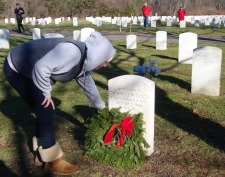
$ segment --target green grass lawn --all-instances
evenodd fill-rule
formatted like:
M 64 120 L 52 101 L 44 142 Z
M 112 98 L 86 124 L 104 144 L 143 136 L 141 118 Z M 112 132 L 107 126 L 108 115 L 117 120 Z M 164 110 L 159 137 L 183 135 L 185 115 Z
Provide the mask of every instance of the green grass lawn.
M 93 76 L 104 101 L 108 102 L 107 83 L 109 79 L 126 74 L 138 74 L 133 72 L 133 66 L 142 64 L 150 59 L 156 59 L 161 72 L 160 76 L 152 79 L 156 83 L 155 110 L 155 151 L 150 157 L 146 157 L 144 164 L 133 168 L 122 168 L 100 163 L 85 155 L 84 146 L 84 136 L 85 132 L 84 123 L 88 117 L 92 116 L 97 111 L 90 104 L 78 85 L 74 82 L 70 82 L 66 84 L 57 83 L 53 88 L 52 95 L 56 106 L 55 123 L 56 135 L 57 139 L 60 143 L 65 154 L 64 158 L 78 165 L 81 169 L 80 173 L 73 176 L 88 177 L 86 176 L 97 177 L 115 176 L 118 177 L 137 176 L 139 177 L 160 176 L 164 177 L 169 176 L 208 176 L 212 177 L 225 176 L 225 69 L 225 45 L 222 43 L 199 43 L 198 46 L 214 46 L 222 49 L 223 53 L 220 96 L 216 97 L 191 94 L 191 65 L 177 63 L 178 53 L 178 43 L 168 42 L 168 49 L 163 51 L 155 50 L 155 41 L 138 41 L 138 49 L 132 50 L 126 50 L 126 41 L 118 40 L 113 40 L 112 43 L 117 51 L 115 59 L 110 63 L 109 67 L 93 72 Z M 14 177 L 37 176 L 44 176 L 43 172 L 34 166 L 31 150 L 31 139 L 34 135 L 35 116 L 30 110 L 25 103 L 4 79 L 2 68 L 4 60 L 9 50 L 0 49 L 0 152 L 0 176 Z M 138 32 L 155 34 L 156 30 L 165 30 L 173 34 L 178 34 L 188 31 L 194 32 L 200 35 L 224 37 L 224 27 L 217 29 L 201 27 L 198 29 L 190 26 L 185 29 L 180 29 L 176 27 L 167 28 L 163 23 L 161 26 L 155 29 L 149 28 L 148 30 L 135 26 L 131 30 Z M 21 43 L 32 39 L 31 36 L 12 34 L 10 37 L 10 44 L 11 48 Z M 68 22 L 65 22 L 56 27 L 52 25 L 40 27 L 47 31 L 74 30 Z M 96 30 L 101 31 L 118 31 L 118 27 L 105 24 Z M 16 29 L 16 25 L 5 25 L 0 22 L 0 28 Z M 86 22 L 82 21 L 77 29 L 87 26 L 94 27 Z M 32 29 L 29 25 L 26 25 L 26 28 Z M 122 30 L 129 32 L 129 28 Z

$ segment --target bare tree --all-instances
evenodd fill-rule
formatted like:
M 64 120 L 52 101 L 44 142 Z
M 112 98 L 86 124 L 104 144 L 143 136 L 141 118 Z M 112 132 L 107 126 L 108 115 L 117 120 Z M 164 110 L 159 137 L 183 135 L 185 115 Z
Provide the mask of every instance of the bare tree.
M 182 6 L 186 8 L 187 15 L 205 15 L 222 13 L 222 10 L 225 10 L 225 0 L 169 0 L 171 1 L 165 0 L 87 0 L 39 0 L 0 0 L 0 7 L 2 10 L 0 12 L 1 17 L 5 17 L 9 18 L 11 17 L 15 17 L 14 12 L 15 5 L 18 1 L 26 12 L 24 16 L 26 17 L 33 16 L 37 17 L 37 18 L 49 16 L 55 17 L 62 16 L 71 16 L 75 15 L 78 16 L 83 17 L 91 15 L 97 15 L 101 7 L 101 4 L 104 4 L 105 8 L 108 12 L 103 12 L 106 14 L 111 14 L 116 12 L 121 14 L 125 14 L 128 9 L 132 9 L 132 11 L 136 16 L 142 15 L 141 10 L 144 3 L 147 2 L 152 6 L 153 16 L 156 13 L 161 16 L 164 15 L 168 15 L 172 16 L 175 15 L 179 7 Z M 4 8 L 1 8 L 3 5 L 4 4 Z

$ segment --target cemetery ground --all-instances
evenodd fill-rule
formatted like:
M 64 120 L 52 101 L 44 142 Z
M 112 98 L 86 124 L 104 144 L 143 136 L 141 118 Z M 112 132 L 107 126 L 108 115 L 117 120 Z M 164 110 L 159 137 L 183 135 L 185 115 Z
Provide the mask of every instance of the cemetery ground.
M 131 50 L 126 49 L 126 41 L 119 38 L 110 39 L 117 52 L 114 60 L 106 68 L 93 72 L 93 77 L 103 98 L 107 104 L 108 96 L 108 80 L 121 75 L 130 74 L 139 75 L 132 70 L 135 65 L 141 65 L 145 62 L 151 59 L 155 59 L 161 71 L 160 76 L 151 78 L 156 84 L 155 107 L 155 142 L 154 153 L 150 156 L 146 158 L 144 163 L 140 166 L 129 168 L 123 168 L 97 162 L 85 154 L 84 148 L 85 134 L 84 122 L 90 117 L 98 111 L 92 107 L 80 88 L 75 82 L 70 82 L 66 84 L 57 83 L 53 88 L 52 96 L 56 106 L 55 121 L 56 136 L 65 154 L 64 159 L 77 164 L 81 170 L 79 174 L 73 176 L 87 177 L 126 176 L 136 176 L 140 177 L 159 176 L 201 176 L 220 177 L 225 176 L 225 72 L 225 46 L 222 40 L 225 36 L 224 26 L 216 30 L 211 27 L 205 27 L 195 28 L 190 26 L 184 29 L 180 29 L 176 25 L 172 27 L 166 27 L 162 23 L 159 27 L 146 29 L 139 26 L 133 26 L 131 31 L 140 34 L 150 34 L 154 35 L 157 30 L 164 30 L 174 36 L 187 31 L 193 32 L 204 37 L 213 39 L 206 41 L 202 41 L 198 43 L 198 47 L 203 46 L 214 46 L 222 49 L 222 62 L 220 96 L 218 97 L 191 94 L 191 64 L 178 64 L 178 39 L 168 40 L 167 50 L 155 50 L 155 40 L 146 40 L 143 38 L 137 42 L 137 49 Z M 0 156 L 0 176 L 12 177 L 39 176 L 48 176 L 39 169 L 34 166 L 33 161 L 31 140 L 34 135 L 35 118 L 33 114 L 25 103 L 5 80 L 2 70 L 4 60 L 9 50 L 5 49 L 0 49 Z M 119 33 L 119 27 L 106 24 L 100 27 L 96 27 L 86 22 L 79 23 L 79 27 L 73 27 L 68 21 L 57 26 L 54 25 L 40 26 L 41 30 L 47 32 L 60 32 L 68 34 L 76 29 L 80 29 L 85 26 L 92 27 L 99 31 L 106 33 Z M 5 28 L 10 30 L 10 46 L 11 48 L 19 44 L 33 39 L 29 32 L 32 30 L 30 25 L 25 25 L 26 29 L 26 34 L 18 34 L 14 32 L 17 28 L 16 25 L 6 25 L 0 22 L 0 28 Z M 130 29 L 129 28 L 123 28 L 121 33 L 125 33 L 129 34 Z

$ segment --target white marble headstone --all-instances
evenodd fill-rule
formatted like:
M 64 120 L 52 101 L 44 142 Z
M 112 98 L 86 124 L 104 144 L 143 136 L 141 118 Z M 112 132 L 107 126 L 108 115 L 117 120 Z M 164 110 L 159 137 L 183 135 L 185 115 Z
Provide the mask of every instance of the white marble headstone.
M 199 27 L 200 25 L 200 21 L 199 20 L 195 20 L 194 23 L 194 25 L 195 27 Z
M 201 18 L 200 21 L 201 24 L 204 24 L 205 23 L 205 19 L 203 18 Z
M 77 40 L 80 41 L 81 37 L 81 31 L 80 30 L 77 30 L 73 31 L 73 40 Z
M 137 36 L 135 35 L 127 35 L 126 38 L 126 43 L 127 49 L 136 49 L 137 47 Z
M 193 53 L 193 49 L 197 48 L 197 38 L 198 38 L 197 34 L 190 32 L 186 32 L 179 35 L 179 47 L 178 62 L 181 63 L 188 64 L 192 64 Z
M 81 31 L 81 37 L 80 41 L 83 42 L 91 35 L 91 33 L 95 32 L 95 29 L 88 27 L 84 27 L 86 28 L 82 28 Z
M 126 17 L 122 17 L 122 27 L 127 27 L 127 25 L 128 21 Z
M 46 24 L 48 24 L 52 23 L 52 18 L 50 17 L 46 17 L 48 18 L 44 18 L 46 22 Z
M 73 26 L 78 26 L 78 22 L 77 17 L 73 17 Z
M 172 26 L 172 18 L 167 18 L 167 22 L 166 20 L 167 24 L 167 28 L 168 27 Z
M 57 33 L 48 33 L 46 34 L 45 34 L 44 38 L 63 38 L 65 37 L 61 34 Z
M 205 21 L 205 26 L 210 26 L 210 20 L 207 18 Z
M 154 127 L 155 105 L 155 83 L 152 81 L 146 78 L 140 76 L 134 75 L 124 75 L 109 80 L 108 82 L 109 92 L 109 109 L 116 108 L 121 108 L 120 110 L 121 112 L 125 112 L 130 111 L 131 114 L 143 113 L 144 122 L 143 126 L 145 130 L 144 137 L 150 146 L 146 151 L 146 155 L 149 156 L 154 152 Z
M 156 49 L 159 50 L 166 50 L 167 48 L 167 32 L 165 31 L 157 31 L 156 34 Z
M 1 48 L 5 49 L 9 49 L 10 48 L 9 39 L 9 30 L 5 29 L 0 29 L 0 50 Z
M 112 23 L 111 21 L 112 24 L 116 24 L 117 20 L 116 19 L 112 19 Z
M 32 36 L 33 40 L 37 39 L 41 39 L 41 30 L 38 28 L 34 28 L 32 31 Z
M 121 18 L 117 18 L 117 26 L 121 26 L 122 22 L 122 19 Z
M 29 23 L 29 18 L 27 17 L 26 16 L 25 21 L 26 24 Z
M 151 20 L 151 27 L 156 27 L 156 20 Z
M 5 18 L 5 24 L 8 24 L 9 23 L 9 19 L 7 18 Z
M 16 22 L 15 18 L 10 18 L 10 22 L 13 24 L 17 23 Z
M 45 19 L 41 19 L 41 25 L 44 26 L 46 25 L 46 23 Z
M 220 23 L 217 19 L 214 23 L 213 27 L 216 28 L 220 28 Z
M 184 20 L 180 21 L 180 28 L 186 28 L 186 22 L 187 21 Z
M 195 16 L 191 17 L 191 24 L 194 24 L 195 22 L 195 17 L 193 17 Z
M 96 26 L 98 26 L 98 27 L 102 26 L 102 21 L 100 20 L 96 20 Z
M 195 49 L 194 51 L 192 69 L 192 87 L 191 92 L 194 94 L 200 94 L 212 96 L 219 96 L 220 92 L 220 81 L 221 73 L 222 55 L 222 51 L 220 48 L 208 46 L 204 46 L 206 47 L 200 47 Z
M 57 18 L 53 21 L 55 21 L 55 25 L 58 25 L 59 24 L 61 19 L 59 18 Z
M 134 18 L 132 22 L 133 22 L 133 25 L 137 25 L 137 18 Z
M 32 20 L 31 23 L 32 26 L 35 26 L 36 22 L 36 20 Z

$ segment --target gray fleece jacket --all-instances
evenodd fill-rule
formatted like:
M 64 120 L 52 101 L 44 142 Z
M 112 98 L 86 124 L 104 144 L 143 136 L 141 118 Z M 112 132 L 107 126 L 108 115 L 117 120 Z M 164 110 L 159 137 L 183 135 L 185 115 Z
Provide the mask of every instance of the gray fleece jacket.
M 49 51 L 37 61 L 33 67 L 32 72 L 32 79 L 35 85 L 42 91 L 44 96 L 50 98 L 51 96 L 51 92 L 52 88 L 50 80 L 51 75 L 55 75 L 65 73 L 78 64 L 81 59 L 81 51 L 77 46 L 72 43 L 68 42 L 62 42 L 58 44 L 53 48 Z M 91 76 L 90 71 L 91 71 L 103 63 L 108 59 L 115 54 L 115 50 L 109 41 L 103 36 L 98 32 L 93 32 L 90 36 L 85 42 L 86 47 L 87 49 L 86 54 L 86 58 L 84 62 L 83 68 L 81 72 L 75 79 L 79 85 L 83 88 L 84 92 L 93 105 L 98 108 L 104 108 L 105 104 L 102 100 L 100 95 L 97 89 L 94 81 Z

